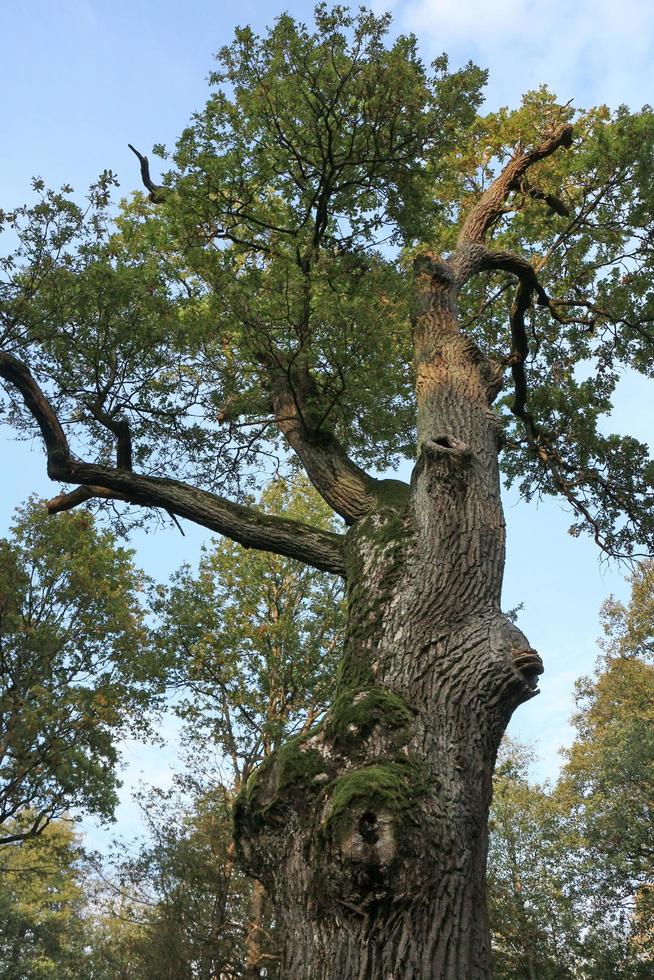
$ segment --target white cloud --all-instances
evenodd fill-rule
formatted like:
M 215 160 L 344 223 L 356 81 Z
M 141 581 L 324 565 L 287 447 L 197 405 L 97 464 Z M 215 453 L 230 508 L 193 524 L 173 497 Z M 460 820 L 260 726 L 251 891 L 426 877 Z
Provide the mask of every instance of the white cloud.
M 415 31 L 425 55 L 431 58 L 445 49 L 456 63 L 470 59 L 491 70 L 487 101 L 491 108 L 501 104 L 515 105 L 524 91 L 546 82 L 565 102 L 572 97 L 578 106 L 605 103 L 615 105 L 625 102 L 635 108 L 654 100 L 654 5 L 648 0 L 580 0 L 574 5 L 558 0 L 496 0 L 492 3 L 475 0 L 401 0 L 377 5 L 393 11 L 396 29 Z

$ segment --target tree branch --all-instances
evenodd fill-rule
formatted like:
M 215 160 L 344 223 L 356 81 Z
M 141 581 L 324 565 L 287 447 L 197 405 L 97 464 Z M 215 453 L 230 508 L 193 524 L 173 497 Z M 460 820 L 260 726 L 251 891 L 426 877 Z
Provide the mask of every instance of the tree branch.
M 316 384 L 303 358 L 298 357 L 294 363 L 285 362 L 279 353 L 260 353 L 261 361 L 268 373 L 272 407 L 278 427 L 300 460 L 313 485 L 329 505 L 350 525 L 365 516 L 382 503 L 385 486 L 392 482 L 401 491 L 401 481 L 378 480 L 372 477 L 349 458 L 344 448 L 335 436 L 320 425 L 311 426 L 317 413 L 319 394 Z
M 528 385 L 524 366 L 529 350 L 524 318 L 527 310 L 531 305 L 534 286 L 535 271 L 526 263 L 530 271 L 521 276 L 516 269 L 511 269 L 519 278 L 519 284 L 511 311 L 510 319 L 512 339 L 512 351 L 508 359 L 511 369 L 515 393 L 515 399 L 510 411 L 523 422 L 527 441 L 532 451 L 549 473 L 555 488 L 569 503 L 576 514 L 582 516 L 592 530 L 596 544 L 605 552 L 616 557 L 627 557 L 617 554 L 604 537 L 597 521 L 583 500 L 575 493 L 571 481 L 564 475 L 562 462 L 556 449 L 540 429 L 528 408 Z M 547 306 L 551 306 L 550 302 L 542 291 Z
M 150 174 L 148 158 L 140 153 L 133 145 L 128 143 L 128 147 L 137 157 L 139 161 L 142 180 L 144 185 L 149 192 L 149 198 L 152 203 L 162 203 L 166 196 L 168 189 L 161 185 L 155 185 L 152 180 Z
M 28 409 L 39 426 L 46 447 L 47 457 L 47 472 L 51 479 L 68 481 L 72 457 L 65 434 L 52 406 L 24 363 L 8 353 L 0 352 L 0 377 L 19 390 Z
M 520 184 L 520 188 L 521 192 L 535 200 L 543 201 L 551 211 L 562 217 L 570 217 L 570 211 L 566 204 L 559 198 L 554 195 L 548 193 L 533 185 L 524 177 Z
M 115 418 L 103 409 L 100 400 L 85 403 L 92 416 L 106 428 L 116 436 L 116 451 L 117 467 L 132 470 L 132 443 L 130 426 L 127 419 Z
M 530 298 L 532 293 L 536 293 L 539 305 L 550 307 L 550 299 L 538 279 L 536 271 L 530 262 L 511 252 L 500 250 L 490 250 L 483 248 L 478 253 L 478 271 L 505 271 L 513 274 L 528 291 Z
M 319 569 L 344 575 L 344 562 L 341 535 L 320 530 L 303 523 L 260 513 L 252 508 L 237 504 L 215 494 L 192 487 L 179 481 L 137 474 L 128 469 L 110 468 L 78 461 L 71 455 L 65 435 L 52 406 L 25 365 L 10 354 L 0 354 L 0 376 L 19 389 L 28 409 L 39 426 L 46 446 L 48 462 L 48 474 L 52 479 L 81 484 L 76 491 L 53 498 L 47 506 L 53 511 L 70 509 L 94 496 L 121 500 L 142 506 L 162 508 L 179 517 L 183 517 L 228 537 L 248 548 L 270 551 L 303 561 Z
M 303 523 L 263 514 L 249 507 L 237 504 L 217 495 L 175 480 L 141 475 L 127 470 L 111 469 L 88 463 L 75 463 L 72 477 L 83 486 L 112 492 L 100 495 L 148 507 L 157 507 L 215 531 L 236 541 L 247 548 L 270 551 L 303 561 L 322 570 L 343 575 L 342 535 L 320 530 Z
M 473 243 L 482 243 L 488 230 L 502 214 L 505 201 L 512 191 L 520 189 L 521 182 L 527 170 L 537 162 L 550 156 L 561 146 L 568 148 L 572 145 L 573 127 L 567 123 L 559 127 L 537 146 L 526 152 L 517 152 L 499 175 L 490 185 L 470 212 L 462 225 L 457 244 L 457 250 Z
M 91 499 L 97 498 L 106 499 L 119 499 L 126 500 L 127 498 L 115 492 L 109 491 L 102 487 L 96 486 L 81 486 L 68 493 L 62 493 L 46 501 L 46 508 L 50 514 L 54 514 L 70 510 Z

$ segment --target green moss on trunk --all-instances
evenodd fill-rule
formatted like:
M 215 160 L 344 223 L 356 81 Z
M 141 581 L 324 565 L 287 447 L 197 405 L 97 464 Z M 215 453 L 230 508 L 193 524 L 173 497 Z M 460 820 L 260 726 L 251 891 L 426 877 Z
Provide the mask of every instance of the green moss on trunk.
M 307 745 L 308 734 L 292 738 L 269 757 L 252 773 L 236 799 L 234 807 L 234 821 L 236 837 L 246 822 L 253 828 L 265 822 L 283 819 L 286 806 L 296 810 L 298 795 L 317 791 L 321 784 L 315 777 L 327 772 L 327 765 L 321 754 Z
M 358 821 L 362 812 L 371 811 L 375 813 L 384 812 L 395 818 L 403 818 L 426 790 L 427 782 L 423 764 L 416 758 L 398 756 L 393 760 L 367 766 L 346 773 L 332 782 L 328 788 L 331 801 L 323 822 L 323 832 L 330 837 L 337 840 L 345 836 Z
M 378 688 L 372 688 L 365 691 L 344 691 L 338 695 L 331 710 L 325 729 L 326 734 L 338 750 L 349 755 L 355 755 L 365 741 L 377 728 L 385 739 L 390 737 L 392 746 L 398 749 L 410 740 L 414 714 L 401 698 L 389 691 Z

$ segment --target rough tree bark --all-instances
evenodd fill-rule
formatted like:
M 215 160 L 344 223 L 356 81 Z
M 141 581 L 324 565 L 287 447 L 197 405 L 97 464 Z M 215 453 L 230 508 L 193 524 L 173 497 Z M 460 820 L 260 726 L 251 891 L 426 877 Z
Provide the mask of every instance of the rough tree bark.
M 309 372 L 272 356 L 266 365 L 271 403 L 280 428 L 321 494 L 350 524 L 344 537 L 262 515 L 186 485 L 133 473 L 119 444 L 117 468 L 99 467 L 73 459 L 52 408 L 27 368 L 8 355 L 0 355 L 0 376 L 18 388 L 40 426 L 47 449 L 50 476 L 82 487 L 50 501 L 51 511 L 63 510 L 95 495 L 165 508 L 254 547 L 281 552 L 345 577 L 348 597 L 348 626 L 335 703 L 318 726 L 278 749 L 251 777 L 239 796 L 235 813 L 236 842 L 242 862 L 268 891 L 285 941 L 282 974 L 290 980 L 462 980 L 490 977 L 490 948 L 484 891 L 488 810 L 495 757 L 503 731 L 515 707 L 533 695 L 541 659 L 500 608 L 505 539 L 498 470 L 499 431 L 492 407 L 505 368 L 511 367 L 516 393 L 514 411 L 522 418 L 538 454 L 537 430 L 526 410 L 524 313 L 534 293 L 541 304 L 549 304 L 531 265 L 520 257 L 489 250 L 484 238 L 530 166 L 571 141 L 571 127 L 563 125 L 532 151 L 518 151 L 463 223 L 457 249 L 449 259 L 425 253 L 416 261 L 414 315 L 418 454 L 410 485 L 373 479 L 352 462 L 332 435 L 312 430 Z M 503 365 L 489 363 L 456 323 L 459 289 L 478 271 L 497 268 L 510 272 L 520 281 L 511 324 L 512 348 Z
M 286 937 L 284 976 L 312 980 L 332 978 L 466 978 L 491 976 L 484 893 L 487 815 L 495 756 L 503 730 L 515 706 L 533 694 L 533 678 L 542 665 L 524 636 L 500 611 L 500 593 L 504 554 L 504 525 L 499 492 L 497 427 L 489 403 L 493 393 L 492 372 L 456 325 L 456 281 L 448 265 L 427 256 L 417 264 L 415 328 L 419 453 L 410 488 L 393 494 L 349 530 L 345 542 L 349 616 L 347 641 L 336 701 L 326 721 L 314 732 L 283 749 L 252 777 L 239 802 L 236 816 L 237 838 L 243 860 L 273 895 Z
M 491 975 L 485 888 L 487 821 L 493 768 L 500 739 L 515 707 L 532 696 L 543 664 L 525 637 L 503 614 L 499 605 L 506 544 L 498 472 L 499 430 L 491 406 L 498 391 L 502 366 L 489 363 L 457 325 L 457 294 L 466 281 L 480 269 L 508 268 L 521 282 L 512 323 L 516 411 L 525 413 L 520 390 L 522 317 L 534 291 L 547 304 L 532 267 L 519 257 L 490 251 L 483 241 L 511 190 L 531 164 L 571 141 L 571 128 L 562 126 L 536 150 L 515 156 L 463 224 L 457 250 L 449 260 L 427 254 L 415 261 L 414 327 L 418 453 L 410 487 L 378 487 L 375 502 L 363 518 L 354 519 L 344 541 L 349 622 L 336 700 L 325 721 L 313 732 L 282 749 L 252 776 L 236 807 L 236 835 L 242 859 L 272 894 L 286 940 L 283 975 L 301 980 L 395 980 L 487 978 Z

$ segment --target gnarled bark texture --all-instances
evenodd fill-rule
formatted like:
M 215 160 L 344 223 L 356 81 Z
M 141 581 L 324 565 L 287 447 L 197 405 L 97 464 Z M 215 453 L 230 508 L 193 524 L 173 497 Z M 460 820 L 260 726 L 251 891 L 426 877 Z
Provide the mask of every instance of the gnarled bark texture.
M 452 266 L 428 255 L 417 263 L 414 326 L 417 385 L 419 452 L 410 487 L 404 494 L 396 490 L 350 527 L 344 546 L 350 620 L 336 700 L 326 719 L 313 732 L 286 745 L 253 775 L 239 798 L 236 814 L 237 843 L 245 865 L 270 891 L 285 938 L 284 976 L 297 980 L 416 980 L 490 977 L 490 952 L 484 893 L 487 821 L 493 767 L 500 739 L 515 705 L 531 696 L 540 661 L 521 632 L 499 610 L 505 538 L 499 488 L 497 428 L 490 404 L 497 387 L 493 371 L 456 323 L 457 278 Z
M 524 182 L 529 168 L 572 141 L 572 127 L 562 124 L 532 150 L 518 150 L 463 221 L 455 253 L 449 260 L 427 254 L 416 261 L 414 319 L 418 455 L 410 486 L 369 476 L 347 456 L 344 446 L 324 427 L 314 380 L 301 350 L 290 360 L 271 344 L 260 356 L 271 407 L 280 430 L 321 495 L 350 526 L 345 537 L 265 514 L 180 482 L 133 472 L 128 423 L 106 423 L 117 439 L 115 468 L 75 459 L 55 411 L 27 366 L 11 354 L 0 353 L 0 378 L 19 392 L 42 432 L 51 478 L 80 485 L 48 502 L 52 512 L 68 509 L 96 496 L 162 509 L 213 529 L 247 546 L 278 552 L 346 578 L 348 597 L 348 628 L 335 703 L 318 727 L 286 744 L 266 759 L 241 791 L 235 813 L 236 840 L 241 859 L 269 893 L 284 942 L 283 974 L 289 980 L 473 980 L 490 976 L 490 953 L 484 894 L 487 824 L 493 766 L 500 739 L 515 706 L 532 696 L 541 661 L 524 636 L 500 611 L 500 596 L 504 557 L 504 525 L 499 492 L 497 424 L 490 406 L 510 365 L 516 394 L 513 411 L 522 421 L 535 455 L 580 513 L 585 513 L 559 476 L 556 461 L 539 442 L 539 430 L 527 409 L 524 314 L 535 293 L 540 304 L 552 306 L 529 261 L 488 247 L 485 240 L 511 192 L 519 188 L 543 198 L 560 211 L 563 205 Z M 476 273 L 496 269 L 510 273 L 520 282 L 511 316 L 511 350 L 502 365 L 491 364 L 457 325 L 457 292 Z M 151 183 L 146 159 L 139 154 L 145 185 L 157 201 L 161 189 Z M 251 935 L 250 968 L 256 970 L 256 936 Z

